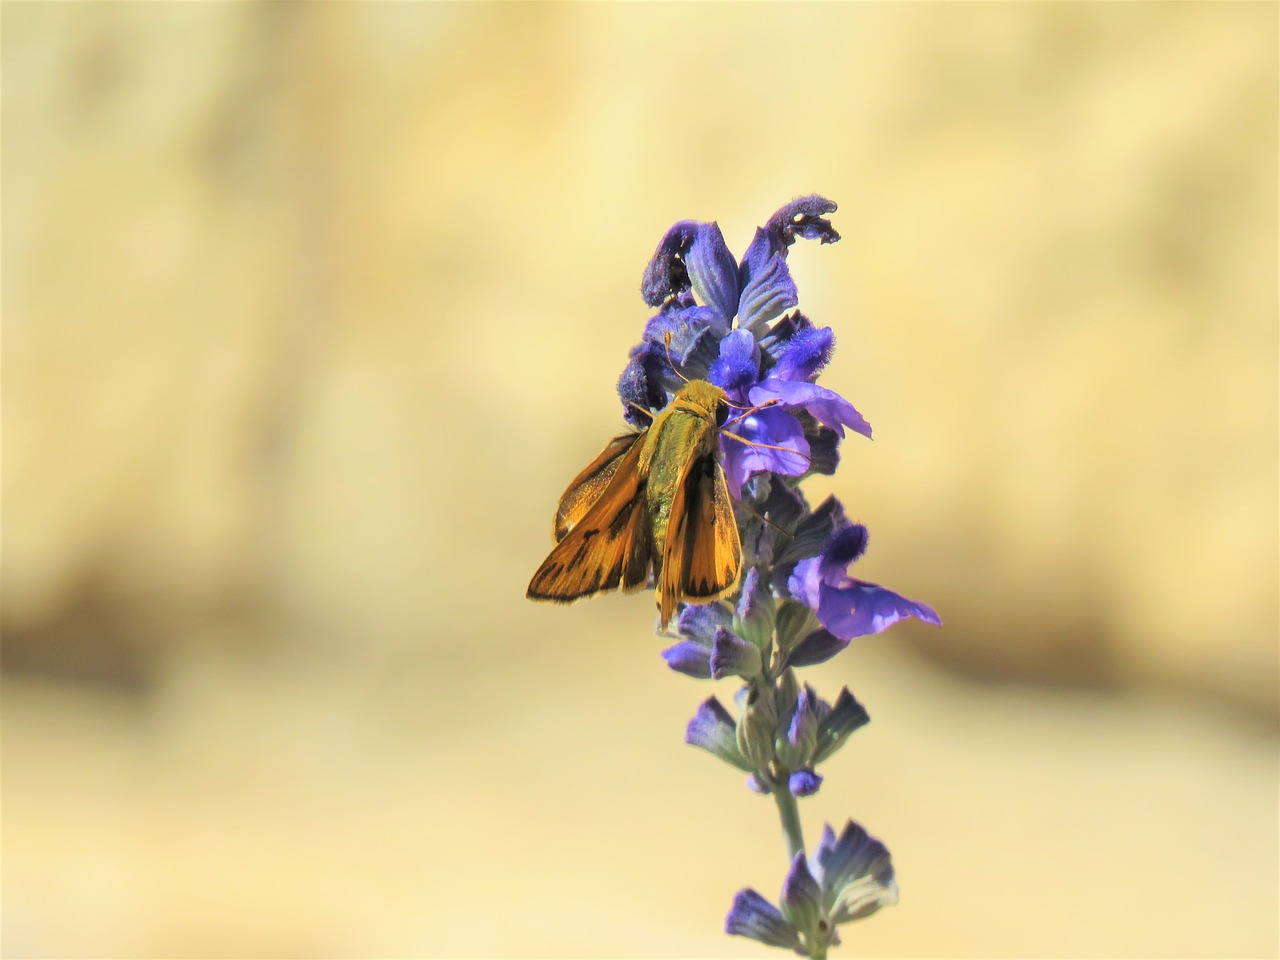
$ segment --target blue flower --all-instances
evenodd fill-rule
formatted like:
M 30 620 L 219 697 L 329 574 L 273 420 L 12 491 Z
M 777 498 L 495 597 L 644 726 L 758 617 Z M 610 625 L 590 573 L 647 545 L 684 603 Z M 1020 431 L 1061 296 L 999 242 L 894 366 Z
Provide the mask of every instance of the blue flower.
M 649 422 L 639 408 L 653 411 L 664 407 L 688 379 L 704 378 L 724 389 L 731 402 L 746 413 L 727 424 L 721 439 L 722 463 L 730 491 L 736 498 L 751 475 L 770 472 L 795 478 L 816 468 L 834 470 L 834 444 L 822 430 L 843 438 L 845 426 L 870 438 L 870 425 L 847 400 L 813 382 L 830 357 L 835 341 L 830 328 L 818 328 L 798 312 L 781 317 L 798 303 L 797 291 L 785 259 L 796 237 L 831 243 L 840 238 L 825 215 L 837 209 L 835 203 L 815 195 L 796 199 L 778 210 L 756 234 L 742 261 L 736 262 L 715 222 L 680 221 L 667 232 L 646 268 L 640 289 L 646 302 L 660 309 L 650 320 L 617 384 L 626 419 L 637 427 Z M 823 447 L 815 457 L 815 440 Z
M 847 569 L 866 550 L 867 530 L 861 524 L 850 524 L 833 532 L 819 555 L 799 560 L 789 578 L 788 587 L 791 596 L 815 610 L 823 629 L 806 638 L 792 652 L 788 663 L 794 667 L 822 662 L 844 649 L 853 638 L 880 632 L 904 617 L 913 617 L 932 624 L 942 625 L 936 612 L 926 604 L 908 599 L 884 587 L 848 576 Z

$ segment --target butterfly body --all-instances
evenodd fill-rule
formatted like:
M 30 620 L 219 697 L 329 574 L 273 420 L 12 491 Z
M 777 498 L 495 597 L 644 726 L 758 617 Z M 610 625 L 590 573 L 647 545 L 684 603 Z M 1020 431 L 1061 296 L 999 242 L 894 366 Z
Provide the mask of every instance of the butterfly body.
M 647 586 L 651 573 L 657 586 L 660 621 L 667 625 L 680 601 L 706 602 L 735 590 L 741 570 L 741 546 L 732 504 L 720 463 L 719 430 L 730 408 L 723 390 L 707 381 L 692 380 L 685 385 L 645 431 L 618 436 L 570 483 L 557 509 L 553 532 L 556 545 L 534 576 L 526 593 L 530 598 L 565 602 L 616 589 L 635 591 Z

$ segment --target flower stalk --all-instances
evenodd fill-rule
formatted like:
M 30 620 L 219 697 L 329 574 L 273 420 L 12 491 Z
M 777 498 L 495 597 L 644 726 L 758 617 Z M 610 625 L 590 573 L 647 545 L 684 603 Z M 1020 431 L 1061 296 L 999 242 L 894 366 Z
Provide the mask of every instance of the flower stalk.
M 805 850 L 803 832 L 796 798 L 785 785 L 776 785 L 771 792 L 777 805 L 789 862 Z

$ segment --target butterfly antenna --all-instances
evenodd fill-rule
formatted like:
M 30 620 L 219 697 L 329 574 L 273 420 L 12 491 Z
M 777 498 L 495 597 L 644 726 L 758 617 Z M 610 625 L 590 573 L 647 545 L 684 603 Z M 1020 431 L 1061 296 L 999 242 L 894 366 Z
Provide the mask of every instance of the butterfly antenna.
M 800 453 L 799 451 L 791 448 L 749 440 L 736 434 L 722 430 L 721 436 L 729 438 L 748 446 L 780 451 L 804 458 L 812 468 L 813 460 L 809 455 Z
M 664 345 L 668 362 L 671 368 L 679 378 L 687 384 L 689 380 L 677 367 L 671 355 L 670 346 L 672 336 L 669 330 L 664 333 Z
M 758 512 L 744 501 L 740 500 L 736 504 L 757 519 L 773 528 L 780 533 L 790 539 L 794 539 L 794 533 L 785 529 L 762 514 Z
M 780 398 L 775 397 L 760 404 L 749 407 L 745 407 L 726 401 L 727 405 L 735 409 L 743 410 L 744 412 L 731 420 L 727 421 L 726 426 L 739 422 L 754 413 L 774 405 L 780 402 Z

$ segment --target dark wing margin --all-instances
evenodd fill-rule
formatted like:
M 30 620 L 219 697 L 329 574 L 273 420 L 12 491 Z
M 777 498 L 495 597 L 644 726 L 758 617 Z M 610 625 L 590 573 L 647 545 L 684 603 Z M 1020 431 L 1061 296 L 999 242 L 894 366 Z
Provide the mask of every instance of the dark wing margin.
M 610 479 L 595 496 L 579 520 L 571 525 L 532 578 L 527 591 L 528 598 L 564 602 L 619 588 L 629 591 L 641 589 L 648 583 L 653 551 L 652 528 L 646 494 L 647 480 L 628 460 L 638 458 L 641 447 L 631 442 L 628 453 L 621 454 L 610 469 Z
M 725 595 L 736 587 L 741 571 L 741 544 L 732 504 L 722 469 L 714 450 L 693 458 L 676 487 L 664 547 L 659 594 L 660 621 L 664 626 L 669 622 L 678 601 L 708 601 Z
M 640 433 L 627 433 L 615 437 L 598 456 L 573 479 L 560 500 L 554 521 L 553 536 L 556 541 L 562 540 L 570 529 L 581 521 L 590 509 L 602 496 L 629 452 L 634 449 L 637 457 L 641 448 L 635 444 L 644 434 Z

